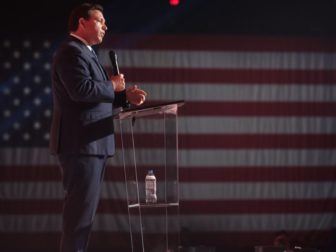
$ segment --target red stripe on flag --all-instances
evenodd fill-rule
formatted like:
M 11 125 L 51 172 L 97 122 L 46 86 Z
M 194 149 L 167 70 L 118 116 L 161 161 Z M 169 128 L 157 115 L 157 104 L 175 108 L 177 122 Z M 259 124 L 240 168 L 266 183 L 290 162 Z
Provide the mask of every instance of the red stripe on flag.
M 255 182 L 310 182 L 336 181 L 336 167 L 326 167 L 322 166 L 316 167 L 256 167 L 253 166 L 249 167 L 241 167 L 204 167 L 203 168 L 195 167 L 180 168 L 180 182 L 185 182 Z
M 301 37 L 288 37 L 252 36 L 233 36 L 213 35 L 209 36 L 188 34 L 190 35 L 148 35 L 126 34 L 119 35 L 121 36 L 115 35 L 111 36 L 107 35 L 104 40 L 101 46 L 110 49 L 112 44 L 113 49 L 129 49 L 170 50 L 182 50 L 186 51 L 191 50 L 222 51 L 243 51 L 266 52 L 270 51 L 281 52 L 334 52 L 336 48 L 335 45 L 336 44 L 335 39 L 331 38 Z
M 230 247 L 235 248 L 250 247 L 250 249 L 257 245 L 272 245 L 272 243 L 277 231 L 269 231 L 221 232 L 196 232 L 182 227 L 181 236 L 181 244 L 184 248 L 192 246 L 193 247 L 200 245 L 207 246 L 217 246 L 225 248 L 225 252 Z M 59 250 L 60 233 L 20 233 L 0 232 L 0 247 L 5 251 L 11 251 L 14 249 L 20 249 L 24 251 L 31 249 L 38 249 L 38 251 L 42 251 L 55 252 Z M 130 236 L 128 232 L 93 232 L 91 235 L 89 250 L 96 251 L 108 251 L 129 252 L 130 246 Z M 313 247 L 323 249 L 332 248 L 333 241 L 333 235 L 332 230 L 312 230 L 308 231 L 287 231 L 293 240 L 308 247 Z M 158 234 L 149 234 L 152 240 L 158 238 Z
M 334 70 L 305 70 L 277 69 L 273 70 L 269 69 L 217 69 L 211 68 L 207 69 L 187 68 L 152 68 L 130 67 L 123 67 L 122 70 L 126 77 L 128 82 L 135 82 L 154 83 L 158 82 L 167 83 L 189 83 L 202 84 L 207 83 L 230 84 L 263 84 L 267 85 L 272 84 L 280 84 L 289 85 L 293 84 L 297 85 L 303 84 L 324 85 L 326 84 L 331 85 L 336 82 L 336 74 Z M 111 74 L 111 67 L 106 67 L 107 71 Z
M 180 214 L 184 215 L 213 214 L 269 214 L 312 213 L 332 213 L 336 211 L 336 199 L 330 199 L 326 200 L 322 199 L 295 199 L 291 200 L 287 199 L 262 199 L 250 200 L 246 199 L 236 200 L 180 200 Z M 63 200 L 0 200 L 0 214 L 36 215 L 45 214 L 62 214 Z M 99 204 L 97 212 L 104 214 L 123 214 L 127 215 L 127 204 L 126 200 L 112 199 L 102 199 Z M 165 209 L 161 208 L 142 208 L 142 215 L 161 215 L 165 213 Z
M 281 167 L 277 166 L 267 167 L 258 167 L 254 166 L 244 167 L 239 166 L 233 167 L 213 167 L 209 166 L 205 167 L 180 167 L 179 172 L 179 177 L 180 181 L 185 183 L 190 182 L 249 182 L 290 182 L 299 181 L 303 182 L 324 181 L 336 181 L 336 166 L 303 167 L 296 167 L 288 166 Z M 61 176 L 57 166 L 3 166 L 0 181 L 3 182 L 11 181 L 12 183 L 17 182 L 40 182 L 57 181 L 61 183 Z M 122 166 L 108 166 L 106 170 L 105 181 L 124 182 L 124 171 Z M 149 167 L 156 167 L 156 177 L 163 178 L 164 167 L 162 167 L 148 163 L 146 166 L 137 166 L 138 177 L 143 178 L 146 174 Z M 35 178 L 35 174 L 39 174 L 38 178 Z
M 63 201 L 61 200 L 34 199 L 33 199 L 24 199 L 20 200 L 0 200 L 0 214 L 23 215 L 30 215 L 51 214 L 60 214 L 62 213 L 63 205 Z
M 241 232 L 243 231 L 235 232 L 195 232 L 184 230 L 181 237 L 184 239 L 187 239 L 188 243 L 195 245 L 217 246 L 222 247 L 226 252 L 229 247 L 236 248 L 251 247 L 252 251 L 254 246 L 259 245 L 272 245 L 277 232 L 282 230 L 270 231 L 251 231 Z M 298 243 L 295 245 L 300 245 L 301 247 L 303 243 L 305 247 L 324 248 L 328 248 L 333 242 L 333 235 L 332 230 L 321 230 L 299 231 L 295 231 L 287 230 L 292 240 Z
M 274 214 L 305 213 L 332 213 L 336 211 L 336 199 L 322 200 L 305 200 L 301 199 L 287 200 L 276 199 L 276 200 L 269 199 L 263 200 L 249 200 L 244 199 L 240 200 L 203 200 L 185 201 L 181 201 L 180 208 L 180 213 L 183 214 L 231 214 Z
M 11 252 L 22 251 L 26 251 L 53 252 L 59 252 L 59 247 L 61 235 L 61 231 L 56 233 L 52 232 L 45 232 L 41 233 L 33 232 L 32 233 L 28 232 L 17 233 L 5 232 L 0 232 L 0 245 L 1 251 Z M 129 238 L 130 236 L 128 232 L 115 232 L 103 233 L 93 232 L 90 236 L 90 240 L 89 251 L 108 251 L 129 252 L 130 246 L 130 242 Z M 106 250 L 99 250 L 101 249 L 108 249 Z
M 204 101 L 200 102 L 192 101 L 186 101 L 185 105 L 180 110 L 180 115 L 187 116 L 336 116 L 336 102 L 262 102 L 263 101 L 257 102 L 212 102 Z
M 336 148 L 336 135 L 330 134 L 179 134 L 179 148 L 182 149 L 287 149 L 285 148 L 294 149 L 331 149 Z M 151 133 L 144 133 L 140 134 L 133 134 L 135 146 L 142 149 L 149 148 L 164 148 L 164 135 Z M 132 142 L 124 142 L 124 148 L 132 148 Z M 127 139 L 131 139 L 131 135 L 126 134 L 122 135 Z M 121 148 L 121 144 L 118 143 L 118 148 Z
M 34 182 L 45 181 L 61 181 L 62 177 L 61 176 L 60 168 L 55 165 L 33 165 L 35 164 L 30 165 L 26 164 L 27 165 L 9 165 L 1 167 L 1 171 L 0 182 L 21 182 L 19 181 L 25 182 L 36 181 Z

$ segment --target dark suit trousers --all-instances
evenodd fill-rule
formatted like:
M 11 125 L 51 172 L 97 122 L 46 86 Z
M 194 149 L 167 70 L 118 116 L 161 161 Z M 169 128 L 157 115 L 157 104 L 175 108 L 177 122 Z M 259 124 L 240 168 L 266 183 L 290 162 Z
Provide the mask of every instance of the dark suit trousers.
M 79 155 L 61 154 L 58 158 L 63 176 L 63 184 L 65 192 L 65 197 L 63 209 L 63 227 L 60 252 L 83 252 L 87 251 L 89 237 L 100 196 L 101 189 L 106 163 L 108 156 Z

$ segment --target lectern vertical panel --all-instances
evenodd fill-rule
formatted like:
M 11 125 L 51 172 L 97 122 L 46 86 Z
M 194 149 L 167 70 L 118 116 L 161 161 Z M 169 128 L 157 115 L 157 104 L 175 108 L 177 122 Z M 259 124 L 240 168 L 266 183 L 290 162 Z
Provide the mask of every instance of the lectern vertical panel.
M 178 144 L 177 127 L 177 114 L 173 114 L 167 113 L 164 120 L 165 124 L 165 135 L 164 133 L 165 139 L 165 169 L 166 175 L 165 173 L 166 180 L 165 178 L 166 186 L 166 202 L 179 202 L 179 194 L 178 183 L 179 179 L 178 172 L 178 155 L 177 148 Z
M 120 136 L 123 152 L 124 169 L 128 211 L 131 247 L 131 251 L 153 252 L 156 251 L 178 251 L 180 242 L 179 209 L 179 185 L 178 162 L 178 119 L 177 115 L 178 107 L 184 104 L 182 102 L 174 102 L 152 106 L 140 107 L 136 109 L 129 109 L 121 112 L 115 117 L 119 122 L 120 132 Z M 149 170 L 153 170 L 156 179 L 157 189 L 157 203 L 146 203 L 145 198 L 145 186 L 144 184 L 146 175 Z

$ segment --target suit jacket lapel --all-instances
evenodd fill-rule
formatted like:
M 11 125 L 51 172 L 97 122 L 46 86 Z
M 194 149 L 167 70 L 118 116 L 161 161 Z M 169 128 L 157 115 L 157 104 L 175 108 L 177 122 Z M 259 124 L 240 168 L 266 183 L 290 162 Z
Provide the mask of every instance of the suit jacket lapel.
M 75 37 L 71 36 L 69 36 L 69 39 L 75 41 L 80 44 L 84 51 L 87 52 L 94 61 L 97 66 L 99 69 L 101 73 L 104 80 L 109 80 L 109 78 L 106 72 L 99 62 L 96 54 L 95 53 L 95 52 L 90 51 L 90 49 L 81 41 Z
M 91 56 L 96 64 L 100 70 L 104 78 L 104 80 L 108 80 L 108 76 L 106 72 L 102 66 L 99 62 L 97 57 L 94 52 L 89 52 L 93 55 Z

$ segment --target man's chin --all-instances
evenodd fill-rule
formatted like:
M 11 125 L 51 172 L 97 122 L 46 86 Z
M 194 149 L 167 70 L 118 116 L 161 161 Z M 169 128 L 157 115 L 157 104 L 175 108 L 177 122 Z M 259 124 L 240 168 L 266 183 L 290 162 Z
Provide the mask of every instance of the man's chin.
M 94 45 L 96 45 L 102 43 L 103 39 L 101 38 L 99 38 L 95 40 L 93 44 Z

